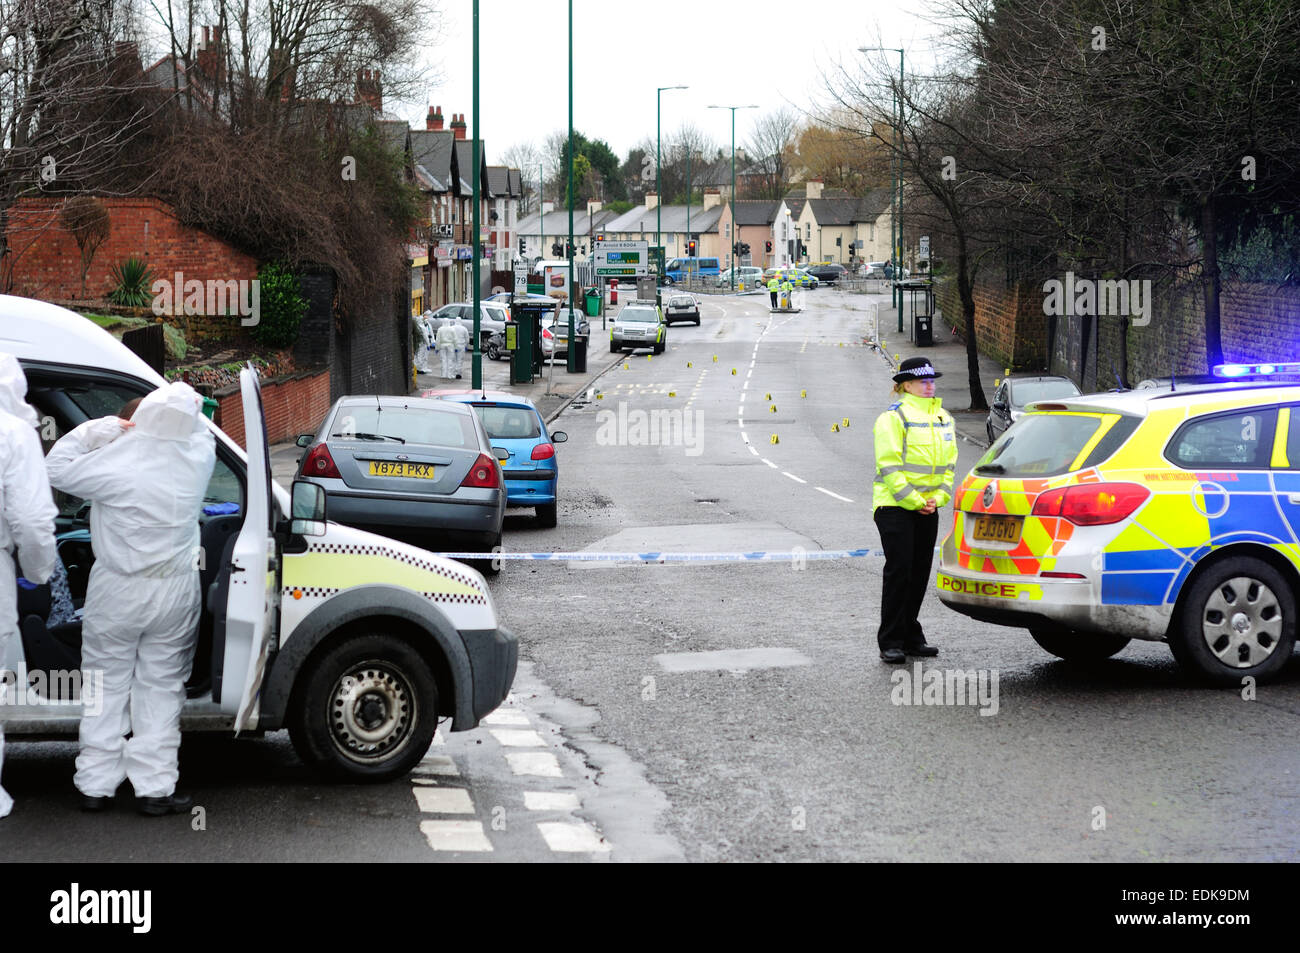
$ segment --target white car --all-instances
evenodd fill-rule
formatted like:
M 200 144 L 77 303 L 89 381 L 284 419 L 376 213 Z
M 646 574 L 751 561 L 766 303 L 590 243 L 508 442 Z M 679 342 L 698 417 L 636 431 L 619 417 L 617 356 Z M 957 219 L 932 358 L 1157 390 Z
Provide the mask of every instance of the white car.
M 213 424 L 217 460 L 203 511 L 193 515 L 201 527 L 200 578 L 204 599 L 199 646 L 181 720 L 182 731 L 261 732 L 287 728 L 301 759 L 330 776 L 357 781 L 384 781 L 404 775 L 426 754 L 441 717 L 450 717 L 453 732 L 472 729 L 506 697 L 514 678 L 518 652 L 516 637 L 500 625 L 491 593 L 475 569 L 384 537 L 326 521 L 325 492 L 310 482 L 294 482 L 292 495 L 271 480 L 260 385 L 252 367 L 241 370 L 242 416 L 248 452 Z M 28 378 L 28 400 L 60 435 L 167 382 L 133 352 L 87 318 L 47 303 L 0 295 L 0 350 L 15 354 Z M 3 715 L 8 741 L 48 740 L 51 735 L 76 739 L 87 685 L 80 685 L 81 621 L 46 627 L 51 604 L 47 585 L 19 595 L 20 638 L 11 639 L 0 669 L 43 675 L 44 695 L 19 676 L 20 698 L 11 693 Z M 83 597 L 90 560 L 88 506 L 61 494 L 56 533 L 75 601 Z
M 616 353 L 628 348 L 651 348 L 655 354 L 663 353 L 666 347 L 666 326 L 662 313 L 654 302 L 635 301 L 623 307 L 613 321 L 610 331 L 610 352 Z

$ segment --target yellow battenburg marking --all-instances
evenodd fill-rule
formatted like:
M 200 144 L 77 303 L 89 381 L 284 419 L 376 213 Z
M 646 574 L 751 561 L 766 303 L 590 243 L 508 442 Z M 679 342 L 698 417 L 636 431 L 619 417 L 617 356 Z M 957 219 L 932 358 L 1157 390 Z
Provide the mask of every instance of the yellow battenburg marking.
M 476 595 L 482 594 L 477 588 L 427 569 L 397 560 L 389 556 L 349 553 L 308 552 L 300 555 L 285 554 L 282 585 L 300 588 L 344 589 L 364 584 L 384 584 L 402 587 L 417 592 Z
M 1287 452 L 1287 436 L 1289 429 L 1290 408 L 1280 408 L 1270 464 L 1272 467 L 1290 468 Z

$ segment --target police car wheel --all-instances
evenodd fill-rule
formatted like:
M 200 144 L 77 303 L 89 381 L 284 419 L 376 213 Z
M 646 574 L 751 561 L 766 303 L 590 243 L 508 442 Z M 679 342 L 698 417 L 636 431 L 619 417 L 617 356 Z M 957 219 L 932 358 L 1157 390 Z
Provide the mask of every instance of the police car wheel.
M 1259 680 L 1275 676 L 1290 660 L 1296 640 L 1296 598 L 1291 586 L 1278 570 L 1261 560 L 1246 556 L 1231 557 L 1211 566 L 1192 583 L 1170 636 L 1170 646 L 1178 662 L 1212 684 L 1238 686 L 1246 676 Z
M 300 675 L 289 718 L 290 737 L 300 757 L 312 767 L 338 779 L 359 782 L 381 782 L 404 776 L 421 759 L 431 743 L 437 724 L 438 692 L 432 670 L 418 652 L 407 643 L 390 635 L 372 633 L 345 639 L 308 663 Z
M 1097 661 L 1112 657 L 1128 645 L 1130 639 L 1126 637 L 1101 635 L 1065 629 L 1042 627 L 1034 627 L 1029 630 L 1034 641 L 1047 652 L 1063 660 L 1077 662 Z

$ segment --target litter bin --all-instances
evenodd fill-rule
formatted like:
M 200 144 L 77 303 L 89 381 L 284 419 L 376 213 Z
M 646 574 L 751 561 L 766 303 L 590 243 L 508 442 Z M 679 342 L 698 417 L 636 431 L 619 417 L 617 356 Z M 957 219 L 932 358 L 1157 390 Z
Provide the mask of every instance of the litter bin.
M 576 335 L 573 342 L 574 354 L 574 365 L 573 370 L 577 373 L 586 373 L 587 369 L 587 358 L 589 335 Z
M 913 335 L 915 346 L 933 346 L 932 315 L 924 314 L 915 314 L 913 320 Z
M 600 316 L 600 293 L 598 288 L 587 288 L 585 292 L 586 315 L 590 317 Z

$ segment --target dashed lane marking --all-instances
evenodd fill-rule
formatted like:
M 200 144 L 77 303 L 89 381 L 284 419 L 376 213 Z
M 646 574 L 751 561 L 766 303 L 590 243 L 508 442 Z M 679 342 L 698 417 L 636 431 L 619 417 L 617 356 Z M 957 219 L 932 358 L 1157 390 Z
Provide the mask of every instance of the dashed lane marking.
M 577 811 L 580 807 L 580 802 L 577 795 L 569 792 L 543 792 L 525 791 L 523 795 L 526 809 L 532 811 Z
M 838 500 L 848 503 L 853 503 L 853 500 L 833 492 L 825 488 L 818 486 L 815 489 Z
M 782 471 L 783 475 L 801 484 L 806 484 L 807 481 L 787 471 Z
M 421 813 L 454 814 L 475 814 L 475 809 L 467 790 L 461 788 L 439 787 L 422 787 L 413 789 Z
M 608 852 L 611 847 L 595 830 L 582 823 L 555 823 L 541 823 L 537 825 L 540 832 L 553 852 L 582 853 Z
M 427 820 L 421 822 L 420 829 L 428 841 L 431 848 L 437 851 L 468 852 L 491 852 L 493 847 L 483 830 L 481 821 L 459 820 Z

